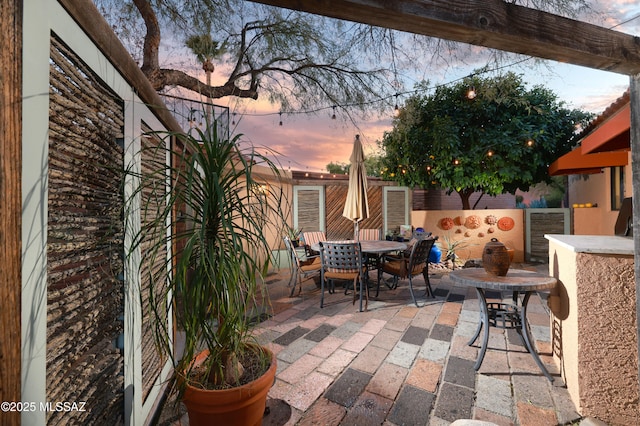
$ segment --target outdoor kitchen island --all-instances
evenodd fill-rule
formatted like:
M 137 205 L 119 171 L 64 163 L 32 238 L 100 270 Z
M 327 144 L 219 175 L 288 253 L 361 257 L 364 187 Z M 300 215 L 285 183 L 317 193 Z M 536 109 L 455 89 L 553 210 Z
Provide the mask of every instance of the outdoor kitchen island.
M 609 424 L 639 424 L 638 350 L 636 312 L 636 291 L 634 273 L 634 246 L 633 239 L 620 236 L 544 235 L 549 242 L 549 274 L 558 280 L 558 285 L 551 291 L 548 301 L 551 312 L 551 325 L 553 355 L 575 405 L 583 417 L 594 417 Z

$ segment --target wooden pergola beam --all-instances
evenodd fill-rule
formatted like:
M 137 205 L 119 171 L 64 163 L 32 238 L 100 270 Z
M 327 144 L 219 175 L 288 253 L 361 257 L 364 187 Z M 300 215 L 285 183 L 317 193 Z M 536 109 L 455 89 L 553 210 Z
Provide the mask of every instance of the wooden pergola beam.
M 500 0 L 274 0 L 251 0 L 256 2 L 357 22 L 476 45 L 628 75 L 640 73 L 640 38 L 587 23 L 516 5 Z

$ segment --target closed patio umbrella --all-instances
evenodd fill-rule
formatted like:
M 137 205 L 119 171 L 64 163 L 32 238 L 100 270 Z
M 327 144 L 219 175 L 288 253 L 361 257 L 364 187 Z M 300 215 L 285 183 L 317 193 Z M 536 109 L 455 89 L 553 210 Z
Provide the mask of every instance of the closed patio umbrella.
M 356 135 L 350 160 L 349 179 L 349 185 L 345 205 L 343 211 L 343 216 L 354 222 L 354 239 L 359 241 L 359 222 L 369 217 L 369 211 L 367 193 L 367 178 L 366 169 L 364 163 L 364 155 L 362 145 L 358 134 Z

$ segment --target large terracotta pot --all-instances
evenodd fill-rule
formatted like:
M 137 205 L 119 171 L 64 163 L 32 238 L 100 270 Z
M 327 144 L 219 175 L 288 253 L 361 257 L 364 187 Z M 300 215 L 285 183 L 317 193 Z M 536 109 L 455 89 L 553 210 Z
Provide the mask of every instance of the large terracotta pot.
M 258 426 L 262 424 L 268 392 L 274 382 L 276 371 L 276 357 L 269 349 L 262 348 L 271 355 L 271 366 L 264 375 L 250 383 L 235 388 L 222 390 L 206 390 L 187 385 L 183 397 L 183 402 L 186 406 L 191 426 L 204 425 L 217 425 Z M 195 362 L 201 361 L 208 356 L 208 351 L 204 351 L 197 356 Z
M 511 256 L 506 246 L 498 241 L 496 238 L 492 238 L 484 247 L 482 259 L 484 268 L 487 273 L 498 276 L 504 276 L 507 274 L 511 261 Z

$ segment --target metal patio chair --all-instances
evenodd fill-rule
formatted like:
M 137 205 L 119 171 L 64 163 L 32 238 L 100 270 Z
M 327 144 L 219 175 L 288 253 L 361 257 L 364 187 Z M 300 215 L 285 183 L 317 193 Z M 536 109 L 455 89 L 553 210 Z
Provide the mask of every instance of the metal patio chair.
M 320 307 L 324 307 L 324 292 L 327 281 L 330 281 L 329 293 L 335 293 L 334 280 L 344 280 L 353 282 L 353 304 L 355 304 L 356 297 L 356 293 L 359 293 L 359 299 L 360 303 L 359 310 L 362 311 L 363 292 L 366 298 L 365 311 L 368 307 L 368 291 L 364 283 L 364 275 L 366 271 L 360 243 L 352 241 L 330 242 L 320 242 L 320 255 L 322 260 L 321 277 L 321 298 Z
M 304 259 L 300 257 L 298 252 L 294 247 L 289 237 L 285 236 L 284 241 L 285 245 L 290 257 L 292 266 L 292 276 L 289 284 L 292 288 L 291 289 L 290 297 L 293 297 L 297 284 L 299 288 L 298 294 L 300 294 L 302 287 L 302 282 L 303 280 L 320 274 L 321 265 L 321 260 L 319 255 L 313 256 L 305 256 Z
M 430 284 L 428 270 L 429 261 L 428 260 L 429 254 L 438 237 L 432 237 L 419 240 L 413 244 L 409 258 L 403 256 L 397 257 L 384 257 L 378 270 L 378 279 L 376 293 L 376 297 L 378 297 L 380 284 L 384 272 L 393 276 L 393 283 L 390 288 L 396 288 L 400 279 L 409 279 L 409 288 L 412 300 L 417 307 L 420 307 L 415 297 L 413 287 L 413 277 L 421 273 L 424 278 L 426 286 L 425 295 L 435 297 Z

